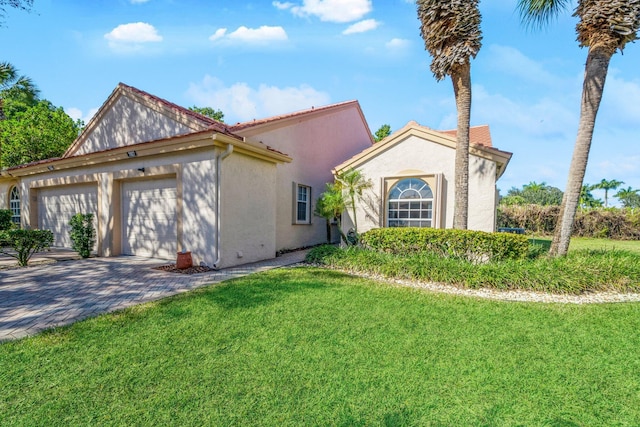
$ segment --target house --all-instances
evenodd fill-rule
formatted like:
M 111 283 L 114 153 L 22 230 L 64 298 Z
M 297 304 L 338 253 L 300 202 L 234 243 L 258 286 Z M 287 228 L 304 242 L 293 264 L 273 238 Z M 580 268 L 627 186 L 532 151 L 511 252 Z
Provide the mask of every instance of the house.
M 119 84 L 76 140 L 61 157 L 18 166 L 0 172 L 0 208 L 11 208 L 14 220 L 24 227 L 51 229 L 54 234 L 54 247 L 71 247 L 68 221 L 76 213 L 94 213 L 97 233 L 96 251 L 99 256 L 135 255 L 175 260 L 177 251 L 191 251 L 194 262 L 221 268 L 275 257 L 276 252 L 326 242 L 326 221 L 313 215 L 316 200 L 335 173 L 356 167 L 375 183 L 367 195 L 367 202 L 358 206 L 359 229 L 384 226 L 409 225 L 451 227 L 453 199 L 452 187 L 455 134 L 432 131 L 413 122 L 374 146 L 369 127 L 357 100 L 232 125 L 224 124 L 127 85 Z M 471 171 L 470 228 L 494 230 L 496 197 L 495 182 L 504 171 L 511 155 L 491 147 L 488 127 L 472 129 Z M 427 184 L 422 190 L 418 213 L 425 221 L 399 221 L 406 216 L 413 219 L 413 204 L 405 210 L 402 190 L 399 199 L 395 194 L 405 178 Z
M 412 121 L 405 126 L 378 143 L 337 165 L 334 169 L 334 175 L 352 169 L 360 171 L 365 179 L 369 180 L 371 187 L 364 192 L 356 207 L 358 231 L 363 232 L 373 228 L 400 226 L 411 226 L 441 228 L 452 228 L 453 221 L 456 131 L 436 131 Z M 489 128 L 485 125 L 470 128 L 469 195 L 468 229 L 495 232 L 496 222 L 496 208 L 498 200 L 496 182 L 504 172 L 512 154 L 493 148 Z M 349 217 L 343 219 L 343 227 L 347 230 L 353 226 L 353 219 Z
M 119 84 L 76 140 L 61 157 L 19 166 L 3 171 L 0 180 L 1 208 L 10 208 L 23 227 L 50 229 L 54 234 L 54 247 L 71 247 L 68 220 L 76 213 L 94 212 L 97 235 L 96 250 L 99 256 L 133 255 L 174 259 L 177 251 L 190 250 L 195 263 L 224 267 L 271 258 L 281 249 L 291 249 L 326 241 L 325 220 L 313 216 L 314 199 L 324 190 L 325 183 L 332 180 L 331 167 L 372 144 L 371 134 L 358 103 L 354 101 L 229 126 L 127 85 Z

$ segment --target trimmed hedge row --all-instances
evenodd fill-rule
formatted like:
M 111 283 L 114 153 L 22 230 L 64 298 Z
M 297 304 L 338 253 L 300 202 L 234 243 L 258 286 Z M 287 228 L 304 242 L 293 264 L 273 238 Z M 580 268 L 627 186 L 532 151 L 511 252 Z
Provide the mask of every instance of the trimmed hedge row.
M 640 240 L 640 209 L 618 208 L 600 208 L 598 209 L 578 209 L 576 216 L 573 232 L 573 236 L 585 237 L 604 238 L 624 240 Z M 501 205 L 498 209 L 498 227 L 508 227 L 523 228 L 529 233 L 548 235 L 553 234 L 558 218 L 560 206 L 520 205 L 507 206 Z
M 529 241 L 526 236 L 506 233 L 490 233 L 478 231 L 447 229 L 419 228 L 380 228 L 368 231 L 360 235 L 360 244 L 366 248 L 381 252 L 404 255 L 413 253 L 430 252 L 448 258 L 465 259 L 474 262 L 484 262 L 492 260 L 523 259 L 527 257 L 529 252 Z

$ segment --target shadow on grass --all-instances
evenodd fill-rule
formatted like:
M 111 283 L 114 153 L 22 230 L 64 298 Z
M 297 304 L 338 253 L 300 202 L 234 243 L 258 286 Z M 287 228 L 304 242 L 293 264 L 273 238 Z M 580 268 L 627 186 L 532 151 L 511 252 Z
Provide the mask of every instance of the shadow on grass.
M 206 293 L 205 297 L 225 309 L 237 309 L 252 308 L 257 306 L 270 304 L 279 301 L 292 294 L 304 292 L 311 290 L 329 289 L 340 285 L 331 283 L 332 280 L 339 279 L 347 276 L 342 273 L 318 269 L 281 269 L 273 272 L 256 274 L 251 276 L 229 281 L 223 286 L 212 288 Z

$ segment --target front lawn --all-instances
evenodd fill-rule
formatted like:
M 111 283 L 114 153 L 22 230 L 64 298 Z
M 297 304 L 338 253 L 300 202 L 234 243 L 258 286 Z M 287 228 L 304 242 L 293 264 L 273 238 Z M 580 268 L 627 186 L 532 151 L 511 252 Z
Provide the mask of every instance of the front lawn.
M 297 268 L 271 271 L 82 322 L 31 338 L 0 345 L 0 425 L 43 425 L 278 425 L 640 425 L 640 304 L 573 305 L 495 302 L 394 287 L 321 269 Z

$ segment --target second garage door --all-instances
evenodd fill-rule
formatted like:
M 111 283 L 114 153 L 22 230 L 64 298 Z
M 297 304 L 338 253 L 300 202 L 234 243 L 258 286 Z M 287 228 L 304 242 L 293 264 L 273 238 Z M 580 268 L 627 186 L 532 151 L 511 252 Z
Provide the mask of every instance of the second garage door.
M 97 187 L 94 185 L 75 185 L 38 190 L 38 226 L 42 229 L 48 229 L 52 231 L 54 236 L 54 241 L 53 246 L 57 247 L 70 248 L 72 244 L 69 233 L 70 229 L 69 224 L 71 217 L 77 213 L 94 213 L 94 225 L 95 227 L 97 212 Z
M 161 179 L 129 182 L 122 184 L 122 254 L 172 259 L 176 257 L 177 247 L 176 179 Z

